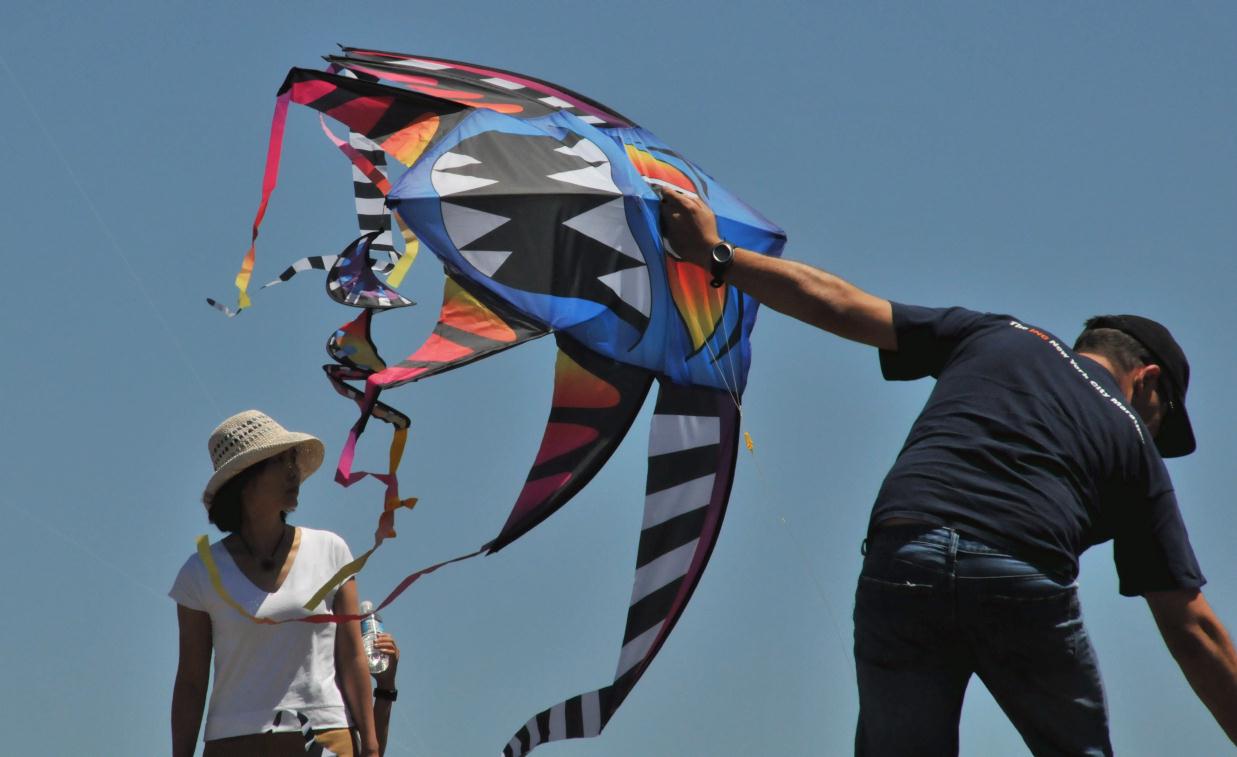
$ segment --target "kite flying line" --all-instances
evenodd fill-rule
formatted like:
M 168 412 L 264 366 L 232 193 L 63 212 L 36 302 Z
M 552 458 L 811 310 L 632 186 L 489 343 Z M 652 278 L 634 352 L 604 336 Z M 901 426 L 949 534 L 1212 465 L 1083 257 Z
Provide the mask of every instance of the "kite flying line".
M 109 226 L 105 221 L 79 177 L 52 137 L 44 121 L 4 56 L 0 54 L 0 65 L 14 86 L 46 142 L 64 170 L 107 241 L 106 247 L 121 261 L 149 309 L 163 328 L 178 356 L 197 385 L 203 396 L 218 412 L 221 407 L 188 357 L 183 344 L 177 337 L 160 309 L 155 303 L 143 281 L 121 248 Z M 5 504 L 23 513 L 46 529 L 91 558 L 96 564 L 105 565 L 131 581 L 135 585 L 156 596 L 162 597 L 163 593 L 153 589 L 68 534 L 13 503 L 5 500 Z
M 755 452 L 755 444 L 749 432 L 745 430 L 743 434 L 745 446 L 756 469 L 759 491 L 759 498 L 764 509 L 774 514 L 798 556 L 803 571 L 810 579 L 814 588 L 824 607 L 831 627 L 839 643 L 839 648 L 847 665 L 851 663 L 849 649 L 832 603 L 829 599 L 822 584 L 807 557 L 808 553 L 790 528 L 786 517 L 776 508 L 771 505 L 769 494 L 771 487 L 763 469 L 761 461 Z M 737 371 L 733 370 L 729 375 L 723 374 L 727 381 L 727 392 L 731 397 L 739 414 L 741 422 L 746 420 L 737 386 Z M 706 341 L 705 346 L 709 351 L 715 363 L 721 363 L 721 359 L 714 351 L 712 345 Z M 734 366 L 733 350 L 726 355 L 728 368 Z M 727 314 L 723 311 L 722 332 L 727 333 L 724 321 Z M 733 376 L 734 383 L 729 382 Z
M 76 538 L 37 516 L 27 509 L 7 499 L 0 499 L 1 503 L 18 512 L 91 559 L 92 563 L 104 566 L 126 579 L 132 584 L 153 596 L 161 599 L 165 597 L 166 593 L 155 589 L 105 556 L 97 552 Z
M 181 360 L 205 397 L 218 413 L 222 412 L 219 405 L 186 353 L 183 345 L 151 296 L 147 288 L 131 262 L 123 252 L 115 236 L 101 214 L 78 176 L 51 135 L 45 123 L 3 55 L 0 55 L 0 63 L 29 111 L 48 145 L 69 178 L 100 229 L 111 251 L 122 263 L 148 307 L 162 327 Z
M 790 540 L 799 559 L 803 572 L 810 578 L 817 595 L 823 604 L 832 629 L 837 639 L 845 661 L 849 666 L 851 659 L 847 645 L 837 618 L 837 614 L 807 556 L 807 552 L 789 527 L 787 519 L 779 510 L 771 505 L 769 495 L 771 487 L 764 473 L 761 461 L 755 452 L 755 444 L 749 432 L 745 430 L 743 434 L 745 446 L 756 469 L 759 489 L 759 498 L 765 510 L 772 512 L 776 517 L 788 539 Z M 745 417 L 738 391 L 733 389 L 728 381 L 727 389 L 739 413 L 741 423 Z M 714 352 L 712 346 L 705 342 L 716 364 L 722 359 Z M 733 356 L 728 354 L 728 364 L 733 364 Z

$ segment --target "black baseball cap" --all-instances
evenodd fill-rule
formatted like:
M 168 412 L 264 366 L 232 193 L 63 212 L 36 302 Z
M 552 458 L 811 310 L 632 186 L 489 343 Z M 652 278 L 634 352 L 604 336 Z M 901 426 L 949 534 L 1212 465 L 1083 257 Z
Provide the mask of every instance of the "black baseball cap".
M 1163 396 L 1170 404 L 1155 440 L 1162 457 L 1177 457 L 1191 454 L 1197 447 L 1185 403 L 1185 398 L 1189 380 L 1189 365 L 1184 353 L 1167 328 L 1155 321 L 1136 315 L 1103 315 L 1087 320 L 1086 329 L 1109 328 L 1121 331 L 1135 339 L 1146 348 L 1154 363 L 1162 367 L 1159 387 Z

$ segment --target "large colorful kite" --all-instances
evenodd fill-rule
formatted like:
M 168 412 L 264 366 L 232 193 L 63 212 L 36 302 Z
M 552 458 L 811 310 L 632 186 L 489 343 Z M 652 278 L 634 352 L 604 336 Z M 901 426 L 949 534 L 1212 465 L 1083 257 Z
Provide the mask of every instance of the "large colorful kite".
M 599 735 L 656 655 L 689 601 L 716 542 L 731 488 L 739 435 L 739 404 L 751 360 L 749 339 L 757 303 L 731 286 L 711 287 L 708 273 L 669 254 L 659 232 L 659 186 L 694 193 L 713 207 L 724 239 L 767 255 L 781 255 L 785 233 L 649 132 L 604 105 L 555 84 L 512 72 L 437 58 L 346 48 L 322 71 L 292 69 L 279 93 L 254 240 L 275 182 L 288 103 L 294 102 L 320 111 L 326 134 L 351 161 L 361 237 L 337 256 L 299 259 L 272 284 L 310 268 L 328 269 L 327 292 L 338 302 L 364 309 L 359 317 L 337 330 L 327 346 L 336 363 L 325 368 L 336 390 L 358 402 L 362 414 L 344 447 L 336 477 L 344 485 L 375 474 L 388 488 L 375 546 L 392 533 L 394 509 L 411 502 L 399 498 L 394 478 L 409 419 L 378 398 L 387 389 L 436 375 L 552 332 L 559 346 L 549 420 L 529 474 L 504 527 L 478 553 L 502 549 L 558 510 L 594 476 L 625 436 L 655 380 L 659 387 L 649 440 L 646 497 L 634 582 L 617 670 L 611 684 L 556 704 L 526 721 L 503 750 L 508 757 L 524 755 L 543 742 Z M 420 348 L 398 363 L 386 364 L 369 334 L 375 313 L 412 304 L 395 290 L 422 243 L 442 261 L 447 276 L 438 324 Z M 372 416 L 396 428 L 388 473 L 370 474 L 351 471 L 356 440 Z M 251 245 L 237 278 L 239 302 L 236 312 L 245 307 L 255 252 Z M 409 168 L 392 184 L 387 176 L 387 154 Z M 348 127 L 347 141 L 330 132 L 326 117 Z M 406 578 L 386 602 L 435 566 Z M 392 242 L 392 221 L 403 237 L 402 254 Z

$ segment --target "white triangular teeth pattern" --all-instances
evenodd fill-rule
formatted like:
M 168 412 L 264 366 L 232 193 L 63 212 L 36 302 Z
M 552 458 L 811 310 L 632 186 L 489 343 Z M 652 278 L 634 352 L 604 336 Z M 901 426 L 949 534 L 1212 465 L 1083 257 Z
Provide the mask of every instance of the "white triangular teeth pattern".
M 605 154 L 592 140 L 582 139 L 573 146 L 564 146 L 556 149 L 557 152 L 577 156 L 595 165 L 603 163 L 608 163 L 609 159 Z
M 512 253 L 511 251 L 483 251 L 461 250 L 462 256 L 478 270 L 486 276 L 492 278 L 494 274 L 503 264 Z
M 431 178 L 434 188 L 440 197 L 444 197 L 497 183 L 495 179 L 454 174 L 443 171 L 433 170 Z
M 597 279 L 611 289 L 625 302 L 637 310 L 645 317 L 649 317 L 651 310 L 651 297 L 648 268 L 644 266 L 620 270 Z
M 461 250 L 473 242 L 509 221 L 507 217 L 451 203 L 444 202 L 440 205 L 446 230 L 456 248 Z
M 643 255 L 631 232 L 627 222 L 624 199 L 620 197 L 565 221 L 564 225 L 585 235 L 617 251 L 626 256 L 645 263 Z
M 481 162 L 474 157 L 449 151 L 444 153 L 438 158 L 433 167 L 433 170 L 437 171 L 477 164 Z
M 587 188 L 606 192 L 612 194 L 621 194 L 621 190 L 615 185 L 609 174 L 608 166 L 602 168 L 589 166 L 590 167 L 552 174 L 548 178 Z

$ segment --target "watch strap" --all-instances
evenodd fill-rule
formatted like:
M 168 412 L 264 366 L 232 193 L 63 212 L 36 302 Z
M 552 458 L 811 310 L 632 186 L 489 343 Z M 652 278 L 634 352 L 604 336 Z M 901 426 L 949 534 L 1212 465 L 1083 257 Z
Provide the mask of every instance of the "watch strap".
M 711 253 L 710 271 L 711 277 L 710 286 L 718 288 L 724 285 L 724 277 L 733 263 L 735 252 L 734 246 L 727 242 L 723 241 L 713 247 Z

